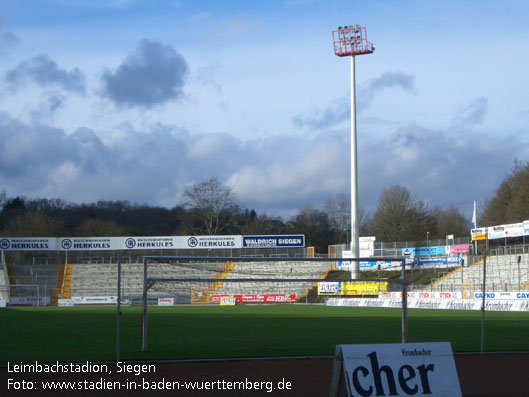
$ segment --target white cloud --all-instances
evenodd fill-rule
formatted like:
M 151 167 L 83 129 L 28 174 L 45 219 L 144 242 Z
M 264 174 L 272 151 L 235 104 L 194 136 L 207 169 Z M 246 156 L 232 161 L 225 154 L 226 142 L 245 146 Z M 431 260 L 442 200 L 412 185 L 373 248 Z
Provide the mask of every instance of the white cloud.
M 71 134 L 62 130 L 41 125 L 24 124 L 4 114 L 0 116 L 0 186 L 6 190 L 31 197 L 58 197 L 77 202 L 90 202 L 102 199 L 123 200 L 154 205 L 173 206 L 181 202 L 181 194 L 186 187 L 212 176 L 217 176 L 234 188 L 241 206 L 275 214 L 292 214 L 305 205 L 321 205 L 329 195 L 349 191 L 349 153 L 348 130 L 304 136 L 286 135 L 247 142 L 226 133 L 194 134 L 173 126 L 154 125 L 141 132 L 129 126 L 116 127 L 112 139 L 103 140 L 96 131 L 82 127 Z M 360 205 L 370 211 L 375 210 L 382 189 L 395 184 L 404 185 L 418 197 L 436 205 L 446 206 L 451 203 L 462 206 L 475 199 L 483 200 L 493 191 L 515 159 L 529 160 L 529 144 L 523 135 L 514 135 L 504 138 L 459 132 L 454 130 L 431 130 L 418 125 L 409 125 L 392 131 L 387 139 L 375 139 L 359 134 L 359 185 Z

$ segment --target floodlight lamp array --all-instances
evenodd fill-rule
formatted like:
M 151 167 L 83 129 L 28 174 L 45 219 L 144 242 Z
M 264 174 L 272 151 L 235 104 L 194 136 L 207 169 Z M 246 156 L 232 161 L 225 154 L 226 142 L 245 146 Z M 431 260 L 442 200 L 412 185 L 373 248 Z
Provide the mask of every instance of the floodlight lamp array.
M 337 30 L 333 31 L 333 38 L 335 55 L 343 57 L 344 56 L 352 56 L 356 55 L 369 54 L 373 52 L 374 48 L 373 44 L 367 41 L 366 28 L 358 25 L 346 25 L 344 26 L 339 26 Z

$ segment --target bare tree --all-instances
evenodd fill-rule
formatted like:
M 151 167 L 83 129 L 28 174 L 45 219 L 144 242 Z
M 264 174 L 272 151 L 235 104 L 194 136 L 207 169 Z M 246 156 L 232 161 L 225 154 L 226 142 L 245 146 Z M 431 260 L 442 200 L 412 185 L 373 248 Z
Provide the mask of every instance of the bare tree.
M 223 221 L 222 215 L 234 205 L 235 201 L 235 195 L 232 188 L 221 183 L 217 177 L 210 177 L 209 179 L 193 186 L 184 192 L 185 204 L 186 208 L 190 209 L 198 221 L 205 233 L 209 235 L 215 235 L 227 225 Z
M 324 210 L 328 215 L 330 223 L 334 230 L 339 242 L 346 241 L 347 230 L 350 228 L 350 212 L 351 204 L 349 195 L 341 193 L 327 199 L 324 204 Z
M 347 236 L 351 229 L 351 202 L 349 194 L 340 193 L 330 197 L 324 202 L 324 211 L 329 218 L 330 224 L 333 230 L 338 243 L 344 242 L 349 243 L 347 240 Z M 370 233 L 369 226 L 370 220 L 369 216 L 363 208 L 358 208 L 358 220 L 361 235 L 366 235 Z
M 305 235 L 307 245 L 311 245 L 316 247 L 317 252 L 322 253 L 327 252 L 328 245 L 332 243 L 333 235 L 328 217 L 328 215 L 324 212 L 311 207 L 303 207 L 296 216 L 291 219 L 288 223 L 290 230 L 294 233 L 300 233 Z
M 438 208 L 434 208 L 433 214 L 436 226 L 436 230 L 432 232 L 432 237 L 436 238 L 444 239 L 446 235 L 452 234 L 459 237 L 468 235 L 470 227 L 469 221 L 460 210 L 452 204 L 445 210 Z
M 414 201 L 406 187 L 395 185 L 383 191 L 376 211 L 373 217 L 373 230 L 379 240 L 386 241 L 420 240 L 425 233 L 433 229 L 433 217 L 431 211 L 426 203 L 422 201 Z

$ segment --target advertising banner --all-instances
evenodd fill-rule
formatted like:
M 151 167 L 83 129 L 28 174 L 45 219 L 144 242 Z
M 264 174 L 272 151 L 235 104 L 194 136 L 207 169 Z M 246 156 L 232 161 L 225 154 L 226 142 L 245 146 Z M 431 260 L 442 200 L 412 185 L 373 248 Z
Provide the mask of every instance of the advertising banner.
M 460 266 L 462 261 L 462 257 L 458 256 L 440 256 L 436 257 L 430 257 L 422 258 L 418 257 L 412 258 L 406 260 L 407 266 L 413 266 L 436 267 L 455 267 Z
M 482 299 L 420 299 L 409 297 L 407 302 L 408 308 L 417 309 L 432 309 L 455 310 L 473 310 L 477 311 L 481 310 Z M 328 298 L 326 305 L 331 306 L 375 307 L 394 308 L 402 307 L 402 303 L 401 299 L 378 299 L 358 298 L 354 299 L 348 298 Z M 510 311 L 529 312 L 529 300 L 508 300 L 492 299 L 485 302 L 485 310 L 490 311 Z
M 341 283 L 339 282 L 318 282 L 318 295 L 340 295 L 341 293 Z
M 243 248 L 275 248 L 279 247 L 284 248 L 305 247 L 305 235 L 251 235 L 249 236 L 242 236 L 242 242 Z
M 0 249 L 7 251 L 39 251 L 56 250 L 56 246 L 57 238 L 52 238 L 44 237 L 42 238 L 0 238 Z
M 519 237 L 524 235 L 524 224 L 525 223 L 522 222 L 513 224 L 505 225 L 504 226 L 505 232 L 507 237 Z
M 71 299 L 58 299 L 58 307 L 73 307 L 74 305 L 74 301 Z
M 387 282 L 367 281 L 342 281 L 338 282 L 318 282 L 318 295 L 340 295 L 353 296 L 374 295 L 378 295 L 379 291 L 386 291 L 388 283 Z
M 235 295 L 211 295 L 211 302 L 220 304 L 223 298 L 235 298 L 238 303 L 296 303 L 296 294 L 237 294 Z
M 408 299 L 462 299 L 462 292 L 460 291 L 453 292 L 447 291 L 443 292 L 439 291 L 415 291 L 411 292 L 407 292 Z M 384 299 L 398 299 L 400 300 L 402 296 L 402 292 L 380 292 L 378 295 L 379 298 Z
M 174 304 L 174 298 L 158 298 L 158 306 L 173 306 Z
M 122 237 L 103 237 L 83 238 L 73 237 L 71 238 L 59 238 L 59 249 L 63 251 L 73 251 L 96 250 L 112 250 L 121 249 L 117 247 L 122 246 Z
M 496 239 L 503 238 L 507 236 L 505 229 L 506 228 L 502 225 L 498 226 L 490 227 L 488 229 L 488 239 Z
M 370 270 L 387 269 L 392 267 L 396 267 L 400 268 L 402 263 L 398 262 L 393 263 L 389 261 L 369 261 L 367 262 L 360 262 L 360 269 Z M 341 270 L 339 265 L 343 262 L 338 262 L 338 269 Z
M 472 237 L 472 241 L 483 241 L 487 239 L 487 234 L 485 233 L 483 234 L 473 234 Z
M 402 249 L 402 256 L 423 256 L 442 255 L 446 255 L 446 246 L 432 246 L 430 247 L 405 248 Z
M 34 297 L 36 296 L 25 297 L 21 296 L 23 297 L 11 297 L 10 300 L 10 305 L 37 305 L 35 304 L 44 305 L 48 305 L 52 302 L 49 296 L 45 297 Z
M 236 305 L 237 301 L 234 297 L 223 297 L 225 298 L 221 298 L 220 305 L 223 306 L 232 306 Z
M 449 342 L 431 343 L 377 344 L 365 345 L 337 345 L 336 349 L 333 375 L 331 383 L 331 396 L 379 396 L 394 395 L 403 396 L 416 395 L 451 396 L 456 397 L 461 395 L 460 385 L 451 347 Z
M 133 237 L 123 238 L 123 242 L 116 240 L 117 245 L 121 245 L 121 249 L 137 250 L 142 249 L 176 249 L 178 240 L 175 236 L 152 236 L 150 237 Z
M 68 237 L 52 238 L 48 237 L 36 238 L 0 238 L 0 249 L 8 251 L 47 251 L 51 250 L 70 251 L 95 251 L 118 250 L 177 249 L 211 249 L 242 248 L 242 235 L 226 235 L 224 236 L 162 236 L 140 237 Z M 294 244 L 293 240 L 294 236 L 288 236 L 282 239 L 278 237 L 278 241 L 286 247 L 289 243 Z M 303 240 L 304 245 L 304 235 Z
M 238 235 L 226 235 L 224 236 L 182 236 L 176 237 L 177 241 L 178 241 L 177 248 L 198 249 L 231 249 L 242 248 L 242 236 Z
M 162 250 L 169 249 L 213 249 L 242 248 L 242 236 L 238 235 L 227 235 L 225 236 L 161 236 L 139 237 L 104 237 L 82 238 L 59 238 L 59 249 L 64 251 L 95 250 L 137 250 L 158 249 Z
M 117 297 L 115 296 L 89 296 L 85 297 L 83 296 L 80 296 L 76 297 L 71 297 L 71 299 L 74 303 L 75 305 L 84 304 L 117 304 Z
M 483 228 L 479 228 L 471 229 L 471 233 L 472 235 L 477 234 L 487 234 L 488 232 L 487 227 L 481 227 Z
M 446 253 L 447 255 L 460 254 L 465 254 L 469 253 L 470 249 L 470 245 L 468 244 L 458 244 L 460 245 L 456 245 L 446 246 Z
M 386 291 L 388 282 L 364 281 L 345 281 L 341 283 L 341 295 L 355 296 L 372 295 L 378 295 L 379 291 Z
M 518 237 L 524 235 L 525 231 L 524 223 L 520 222 L 515 224 L 501 225 L 488 228 L 488 239 L 496 239 L 510 237 Z
M 511 291 L 507 292 L 500 291 L 496 292 L 485 292 L 485 296 L 486 300 L 522 300 L 529 301 L 529 292 L 520 292 L 522 291 L 515 292 Z M 473 297 L 475 299 L 482 300 L 483 296 L 483 292 L 474 292 Z

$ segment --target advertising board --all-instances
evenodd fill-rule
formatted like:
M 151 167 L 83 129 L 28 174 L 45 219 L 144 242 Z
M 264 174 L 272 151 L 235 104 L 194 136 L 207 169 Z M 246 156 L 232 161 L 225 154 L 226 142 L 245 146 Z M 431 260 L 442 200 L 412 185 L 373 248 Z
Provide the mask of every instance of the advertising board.
M 520 300 L 529 301 L 529 292 L 523 291 L 493 291 L 489 292 L 485 292 L 485 296 L 486 300 Z M 483 297 L 483 292 L 474 292 L 473 296 L 475 300 L 476 299 L 481 300 Z
M 158 298 L 158 306 L 173 306 L 174 304 L 174 298 Z
M 211 302 L 220 304 L 223 298 L 235 298 L 238 303 L 296 303 L 296 294 L 246 294 L 224 295 L 216 294 L 211 296 Z
M 282 248 L 305 247 L 305 235 L 251 235 L 247 236 L 242 236 L 242 248 L 276 248 L 278 247 Z
M 318 282 L 318 295 L 337 295 L 341 294 L 341 283 L 339 282 Z
M 51 299 L 49 296 L 45 297 L 41 296 L 42 297 L 28 296 L 27 297 L 21 296 L 17 296 L 15 297 L 11 297 L 10 300 L 10 305 L 37 305 L 35 304 L 44 305 L 48 305 L 51 303 Z
M 432 309 L 455 310 L 470 310 L 479 311 L 482 307 L 482 299 L 422 299 L 409 297 L 407 301 L 407 307 L 411 309 Z M 358 298 L 354 299 L 346 298 L 331 298 L 327 300 L 326 305 L 331 306 L 373 307 L 394 308 L 398 308 L 402 307 L 402 299 L 388 298 L 384 299 L 376 298 Z M 485 301 L 485 311 L 506 311 L 529 312 L 529 300 L 508 300 L 493 299 Z
M 71 299 L 58 299 L 58 307 L 73 307 L 74 305 L 74 301 Z
M 318 295 L 340 295 L 353 296 L 374 295 L 378 295 L 379 291 L 386 291 L 388 283 L 386 281 L 382 282 L 374 281 L 341 281 L 339 282 L 318 282 Z
M 115 296 L 78 296 L 69 298 L 73 301 L 75 305 L 90 304 L 117 304 L 117 297 Z
M 400 268 L 402 263 L 398 262 L 393 263 L 389 261 L 368 261 L 366 262 L 360 262 L 359 267 L 361 268 L 359 269 L 370 270 L 387 269 L 389 268 L 396 267 Z M 337 266 L 340 271 L 340 266 L 341 262 L 340 263 L 339 261 Z
M 42 237 L 44 238 L 0 238 L 0 249 L 7 251 L 37 251 L 41 250 L 45 251 L 50 250 L 56 250 L 56 246 L 57 238 Z
M 413 257 L 418 256 L 446 255 L 446 246 L 433 246 L 429 247 L 402 248 L 402 256 L 409 256 Z
M 462 396 L 450 342 L 445 342 L 429 343 L 382 344 L 374 345 L 337 345 L 336 349 L 333 373 L 331 384 L 331 396 L 372 396 L 397 395 L 401 396 L 416 395 Z
M 408 299 L 462 299 L 462 292 L 458 291 L 414 291 L 410 292 L 407 292 Z M 402 295 L 402 292 L 380 292 L 378 295 L 379 298 L 384 299 L 401 299 Z
M 446 246 L 446 253 L 447 255 L 460 254 L 464 254 L 469 253 L 470 249 L 470 245 L 468 244 L 457 244 L 459 245 L 454 245 Z
M 223 306 L 232 306 L 236 305 L 237 301 L 234 297 L 223 297 L 225 298 L 221 298 L 220 305 Z

